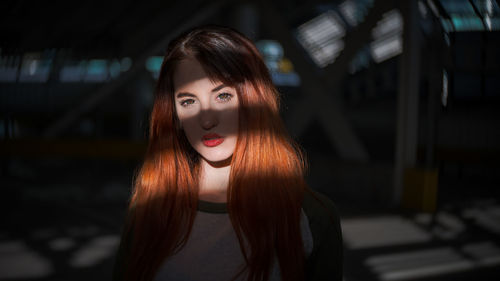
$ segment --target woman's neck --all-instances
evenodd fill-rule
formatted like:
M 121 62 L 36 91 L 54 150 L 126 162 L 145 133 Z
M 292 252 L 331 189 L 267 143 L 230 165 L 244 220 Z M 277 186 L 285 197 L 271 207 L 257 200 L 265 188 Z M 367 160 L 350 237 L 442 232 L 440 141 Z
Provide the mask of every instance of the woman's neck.
M 199 199 L 201 200 L 213 202 L 227 202 L 227 190 L 229 182 L 229 179 L 231 168 L 230 164 L 224 165 L 215 165 L 201 158 L 201 166 L 199 188 Z

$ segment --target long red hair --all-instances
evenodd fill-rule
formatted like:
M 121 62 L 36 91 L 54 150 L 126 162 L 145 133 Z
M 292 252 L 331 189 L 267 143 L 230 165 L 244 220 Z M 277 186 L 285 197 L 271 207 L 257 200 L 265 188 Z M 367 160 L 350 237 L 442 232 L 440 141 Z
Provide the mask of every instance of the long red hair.
M 149 144 L 144 163 L 137 176 L 129 208 L 129 222 L 126 229 L 132 242 L 126 265 L 125 277 L 130 280 L 152 280 L 163 261 L 181 249 L 189 236 L 197 210 L 198 194 L 199 158 L 178 126 L 173 97 L 173 75 L 178 61 L 190 57 L 195 58 L 203 67 L 208 76 L 214 81 L 220 81 L 235 88 L 240 102 L 238 140 L 231 162 L 231 171 L 227 196 L 228 212 L 239 241 L 241 250 L 246 261 L 245 270 L 249 280 L 268 280 L 273 264 L 277 258 L 282 280 L 304 280 L 305 257 L 300 225 L 301 205 L 306 186 L 304 179 L 304 162 L 299 149 L 286 133 L 279 114 L 279 96 L 272 82 L 268 71 L 259 53 L 251 41 L 237 31 L 224 27 L 206 26 L 194 29 L 180 36 L 170 43 L 160 71 L 150 123 Z

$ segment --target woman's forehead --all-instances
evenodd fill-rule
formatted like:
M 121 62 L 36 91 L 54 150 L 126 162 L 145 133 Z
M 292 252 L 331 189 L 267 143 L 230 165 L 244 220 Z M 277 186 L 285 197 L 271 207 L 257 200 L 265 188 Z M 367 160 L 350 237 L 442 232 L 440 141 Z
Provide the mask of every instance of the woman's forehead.
M 206 73 L 200 63 L 196 59 L 192 58 L 187 58 L 178 62 L 174 70 L 173 75 L 173 85 L 175 91 L 182 88 L 191 83 L 208 77 Z
M 174 69 L 173 78 L 174 93 L 193 90 L 198 90 L 206 88 L 210 88 L 210 90 L 217 86 L 223 85 L 232 87 L 231 83 L 225 83 L 213 77 L 209 76 L 198 61 L 194 59 L 186 59 L 179 62 L 176 68 Z

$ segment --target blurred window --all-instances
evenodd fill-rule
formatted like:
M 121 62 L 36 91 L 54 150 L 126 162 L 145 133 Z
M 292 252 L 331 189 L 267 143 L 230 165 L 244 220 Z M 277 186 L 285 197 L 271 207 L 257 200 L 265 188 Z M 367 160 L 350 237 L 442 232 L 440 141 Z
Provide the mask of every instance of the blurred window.
M 363 22 L 364 18 L 373 4 L 373 0 L 345 0 L 338 7 L 341 14 L 348 24 L 353 27 L 357 26 L 359 23 Z
M 17 75 L 21 60 L 19 56 L 1 56 L 0 59 L 0 82 L 15 82 L 17 79 Z
M 308 21 L 297 28 L 297 38 L 300 43 L 319 67 L 324 67 L 334 62 L 336 58 L 343 49 L 344 45 L 343 37 L 345 34 L 345 29 L 340 18 L 333 9 L 326 12 Z
M 384 14 L 381 20 L 380 20 L 372 31 L 373 42 L 370 45 L 371 54 L 375 62 L 379 63 L 395 56 L 402 52 L 402 40 L 403 20 L 402 16 L 398 10 L 394 9 Z
M 26 82 L 43 83 L 47 81 L 49 77 L 52 64 L 52 58 L 44 55 L 40 53 L 26 53 L 23 57 L 21 64 L 21 67 L 19 77 L 19 82 Z
M 489 31 L 496 30 L 500 30 L 500 9 L 497 2 L 493 0 L 439 0 L 439 2 L 447 14 L 451 21 L 450 22 L 442 18 L 440 19 L 446 32 L 474 31 L 480 31 L 485 30 Z

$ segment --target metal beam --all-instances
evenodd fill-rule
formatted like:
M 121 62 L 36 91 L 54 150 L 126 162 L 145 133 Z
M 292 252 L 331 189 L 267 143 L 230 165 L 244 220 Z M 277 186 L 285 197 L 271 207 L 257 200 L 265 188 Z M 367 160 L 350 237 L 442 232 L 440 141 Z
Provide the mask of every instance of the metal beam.
M 386 12 L 396 7 L 396 3 L 394 1 L 376 0 L 372 8 L 370 9 L 363 22 L 358 25 L 352 30 L 347 33 L 344 39 L 344 48 L 336 59 L 334 63 L 325 67 L 324 72 L 325 73 L 324 78 L 330 88 L 331 89 L 335 89 L 334 93 L 341 93 L 338 89 L 339 83 L 343 79 L 347 72 L 350 63 L 360 49 L 371 41 L 371 32 L 373 28 Z
M 145 61 L 152 55 L 162 53 L 166 48 L 171 39 L 187 29 L 205 21 L 218 11 L 226 1 L 222 0 L 214 3 L 210 3 L 205 9 L 201 9 L 196 13 L 190 16 L 184 23 L 180 24 L 159 41 L 153 46 L 136 59 L 130 70 L 121 75 L 118 79 L 106 84 L 96 91 L 92 93 L 83 101 L 74 108 L 70 109 L 60 118 L 47 127 L 43 134 L 43 138 L 53 138 L 60 134 L 76 121 L 84 114 L 95 108 L 106 99 L 116 93 L 121 86 L 135 77 L 139 73 L 144 71 Z
M 476 15 L 476 16 L 480 18 L 482 22 L 484 30 L 486 31 L 488 30 L 488 26 L 484 18 L 480 12 L 478 8 L 475 4 L 474 1 L 470 0 L 469 1 L 469 2 L 473 9 Z
M 267 1 L 260 1 L 260 10 L 265 22 L 263 26 L 267 27 L 269 33 L 281 43 L 286 51 L 287 56 L 291 58 L 302 81 L 303 92 L 305 96 L 303 100 L 293 107 L 286 121 L 289 125 L 290 133 L 296 137 L 300 136 L 313 118 L 318 118 L 326 132 L 332 144 L 342 159 L 351 161 L 364 162 L 368 161 L 368 155 L 363 145 L 359 139 L 355 134 L 347 119 L 344 115 L 341 108 L 339 99 L 331 93 L 322 80 L 315 74 L 316 70 L 306 58 L 304 52 L 300 50 L 282 16 Z

